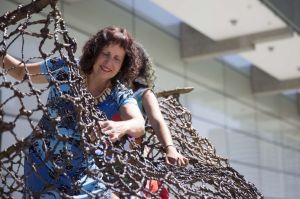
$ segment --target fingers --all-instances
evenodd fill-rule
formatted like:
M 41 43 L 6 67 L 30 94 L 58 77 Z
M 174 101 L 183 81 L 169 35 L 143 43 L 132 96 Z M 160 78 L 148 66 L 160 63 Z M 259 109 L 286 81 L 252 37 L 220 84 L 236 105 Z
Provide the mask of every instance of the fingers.
M 185 157 L 180 154 L 176 155 L 178 156 L 169 157 L 171 156 L 166 156 L 166 163 L 169 164 L 175 165 L 178 166 L 186 166 L 189 162 L 188 158 Z
M 188 158 L 187 158 L 182 155 L 180 153 L 177 159 L 178 165 L 181 166 L 186 166 L 187 165 L 189 161 Z
M 188 163 L 189 162 L 187 158 L 183 156 L 179 157 L 178 157 L 177 161 L 179 166 L 186 166 Z
M 109 138 L 113 143 L 119 141 L 121 139 L 122 135 L 121 131 L 120 130 L 118 122 L 110 121 L 100 121 L 98 122 L 101 129 L 101 132 L 105 135 L 109 136 Z
M 167 164 L 171 164 L 170 160 L 169 162 L 169 156 L 168 158 L 166 155 L 165 160 Z
M 189 164 L 189 159 L 185 157 L 184 156 L 184 161 L 185 165 Z
M 100 126 L 100 127 L 102 130 L 109 127 L 110 125 L 110 121 L 100 121 L 98 122 Z
M 118 141 L 119 141 L 119 137 L 117 133 L 112 130 L 103 131 L 102 129 L 103 134 L 107 136 L 108 136 L 112 143 L 114 143 Z
M 120 140 L 119 133 L 113 130 L 114 129 L 105 130 L 107 129 L 102 129 L 102 132 L 103 134 L 108 136 L 109 138 L 113 143 L 118 141 Z
M 185 163 L 181 157 L 178 157 L 177 160 L 177 165 L 180 166 L 184 166 L 185 164 Z
M 111 138 L 115 137 L 115 132 L 111 129 L 107 129 L 109 130 L 102 129 L 103 134 L 109 136 Z
M 114 143 L 120 140 L 120 138 L 117 133 L 110 133 L 109 136 L 110 140 Z
M 179 164 L 177 163 L 179 163 L 177 158 L 172 157 L 168 156 L 166 156 L 166 163 L 169 164 L 174 165 L 178 165 L 179 167 Z
M 109 135 L 111 130 L 112 130 L 113 127 L 112 126 L 111 121 L 100 121 L 98 122 L 100 127 L 103 134 L 108 135 Z

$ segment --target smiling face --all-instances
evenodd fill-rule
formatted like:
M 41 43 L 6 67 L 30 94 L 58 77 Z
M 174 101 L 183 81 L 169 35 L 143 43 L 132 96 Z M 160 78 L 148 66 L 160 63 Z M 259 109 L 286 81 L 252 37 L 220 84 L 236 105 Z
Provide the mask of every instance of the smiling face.
M 125 50 L 118 44 L 110 44 L 107 46 L 105 46 L 99 54 L 93 66 L 92 72 L 91 76 L 92 74 L 95 78 L 103 80 L 101 81 L 106 81 L 111 79 L 115 76 L 117 75 L 121 68 L 125 57 Z

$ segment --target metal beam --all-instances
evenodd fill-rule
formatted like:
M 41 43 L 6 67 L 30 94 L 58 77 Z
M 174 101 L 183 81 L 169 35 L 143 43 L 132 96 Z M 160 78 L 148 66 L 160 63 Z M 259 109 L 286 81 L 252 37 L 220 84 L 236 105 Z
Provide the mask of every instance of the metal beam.
M 263 32 L 246 35 L 234 38 L 221 40 L 219 41 L 215 41 L 206 36 L 188 25 L 182 22 L 181 27 L 181 54 L 182 58 L 186 60 L 203 58 L 207 58 L 219 56 L 231 53 L 237 53 L 253 49 L 256 42 L 275 40 L 275 39 L 291 37 L 293 32 L 288 28 L 277 29 L 275 30 Z
M 258 68 L 254 66 L 251 69 L 251 80 L 252 90 L 254 94 L 266 95 L 271 94 L 278 94 L 283 92 L 284 91 L 291 90 L 300 89 L 300 78 L 298 78 L 287 80 L 281 81 L 277 79 L 265 72 Z
M 289 80 L 281 81 L 273 77 L 267 73 L 258 68 L 254 66 L 251 69 L 251 80 L 252 90 L 254 94 L 260 95 L 279 94 L 283 92 L 284 91 L 291 90 L 300 89 L 300 78 L 293 79 Z M 297 93 L 296 104 L 299 116 L 300 114 L 300 95 L 299 93 L 298 94 Z
M 300 15 L 299 11 L 300 5 L 300 1 L 298 0 L 283 0 L 285 1 L 279 0 L 261 0 L 262 4 L 263 3 L 271 10 L 280 18 L 287 24 L 295 31 L 299 34 L 300 34 Z

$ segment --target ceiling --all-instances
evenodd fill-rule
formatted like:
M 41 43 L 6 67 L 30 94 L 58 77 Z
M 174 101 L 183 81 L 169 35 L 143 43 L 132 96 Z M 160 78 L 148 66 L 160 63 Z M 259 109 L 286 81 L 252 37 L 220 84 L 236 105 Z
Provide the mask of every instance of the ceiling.
M 195 29 L 216 42 L 240 37 L 258 33 L 286 28 L 288 25 L 263 3 L 259 0 L 228 0 L 224 1 L 214 0 L 150 0 Z M 236 53 L 241 56 L 257 67 L 279 80 L 286 80 L 296 78 L 300 78 L 300 57 L 298 54 L 300 51 L 300 37 L 295 33 L 288 36 L 278 37 L 274 39 L 270 39 L 266 41 L 257 39 L 253 43 L 253 48 L 250 50 L 238 52 Z
M 285 23 L 277 17 L 267 8 L 258 1 L 256 0 L 228 0 L 224 1 L 216 0 L 184 0 L 186 1 L 178 0 L 152 0 L 152 1 L 166 10 L 176 16 L 189 25 L 214 40 L 221 40 L 263 31 L 286 27 Z
M 262 69 L 266 72 L 280 80 L 285 80 L 299 78 L 300 76 L 300 55 L 299 57 L 300 49 L 300 39 L 299 35 L 295 34 L 294 33 L 293 37 L 268 42 L 258 43 L 255 46 L 255 50 L 247 52 L 240 53 L 240 55 L 249 60 L 255 65 Z

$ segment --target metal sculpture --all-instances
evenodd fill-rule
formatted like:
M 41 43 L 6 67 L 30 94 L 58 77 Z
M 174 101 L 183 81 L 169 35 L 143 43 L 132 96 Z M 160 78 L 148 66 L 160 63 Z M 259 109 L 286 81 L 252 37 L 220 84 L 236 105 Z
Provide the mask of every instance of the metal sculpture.
M 261 198 L 262 196 L 255 187 L 229 165 L 227 160 L 217 155 L 214 148 L 207 139 L 200 136 L 196 129 L 192 128 L 191 113 L 179 103 L 179 95 L 190 91 L 191 87 L 161 92 L 157 94 L 162 112 L 171 132 L 176 146 L 179 151 L 190 159 L 190 164 L 186 167 L 165 164 L 163 157 L 163 149 L 157 140 L 150 125 L 146 126 L 147 133 L 141 145 L 129 140 L 123 140 L 113 145 L 105 135 L 101 137 L 93 133 L 101 130 L 97 125 L 97 121 L 106 119 L 105 115 L 97 110 L 93 102 L 93 98 L 81 85 L 82 81 L 74 56 L 76 49 L 76 41 L 69 36 L 63 20 L 54 0 L 36 0 L 26 5 L 20 6 L 15 10 L 0 17 L 0 28 L 2 35 L 0 42 L 1 54 L 5 54 L 18 39 L 20 42 L 21 60 L 25 65 L 36 59 L 42 60 L 52 56 L 60 56 L 67 62 L 71 72 L 69 81 L 73 89 L 73 95 L 63 94 L 61 99 L 72 103 L 76 111 L 76 118 L 81 118 L 78 122 L 78 127 L 82 133 L 81 138 L 82 150 L 88 155 L 92 154 L 97 164 L 97 169 L 85 171 L 88 176 L 104 183 L 107 189 L 100 193 L 95 194 L 86 192 L 89 197 L 100 198 L 109 190 L 116 193 L 121 197 L 128 196 L 160 198 L 160 193 L 163 189 L 167 189 L 171 198 Z M 0 194 L 2 198 L 14 198 L 23 196 L 24 182 L 26 176 L 23 172 L 24 162 L 24 152 L 31 144 L 32 139 L 41 139 L 49 133 L 37 128 L 33 115 L 37 113 L 45 114 L 47 105 L 42 102 L 40 98 L 47 91 L 48 87 L 40 89 L 35 88 L 31 81 L 31 77 L 38 74 L 26 74 L 22 81 L 12 81 L 7 78 L 7 72 L 15 69 L 0 70 L 0 89 L 9 93 L 0 104 L 0 133 L 10 134 L 16 143 L 0 152 Z M 39 55 L 25 59 L 24 52 L 24 41 L 29 37 L 39 38 Z M 31 133 L 31 138 L 20 139 L 16 128 L 21 119 L 27 120 L 31 129 L 25 129 Z M 13 99 L 20 104 L 18 115 L 7 117 L 5 111 L 8 105 Z M 149 190 L 146 185 L 149 180 L 156 180 L 160 182 L 158 191 L 154 193 Z M 24 102 L 27 97 L 35 102 L 36 107 L 28 109 Z M 45 17 L 40 16 L 36 18 L 35 14 L 39 12 L 47 6 L 50 10 Z M 68 191 L 61 190 L 60 197 L 67 198 L 73 197 Z M 74 186 L 73 193 L 83 191 L 80 182 Z M 57 135 L 62 142 L 68 142 L 68 137 Z M 52 43 L 52 48 L 44 50 L 45 43 Z M 143 155 L 143 149 L 147 146 L 150 150 L 147 155 Z M 55 118 L 52 122 L 53 126 L 63 118 Z M 25 92 L 18 88 L 25 85 L 29 90 Z M 72 154 L 66 153 L 64 159 L 72 158 Z M 133 146 L 129 149 L 124 146 L 128 142 Z M 98 137 L 97 141 L 92 141 L 91 135 Z M 99 149 L 103 155 L 98 155 Z M 54 85 L 60 82 L 53 82 Z

